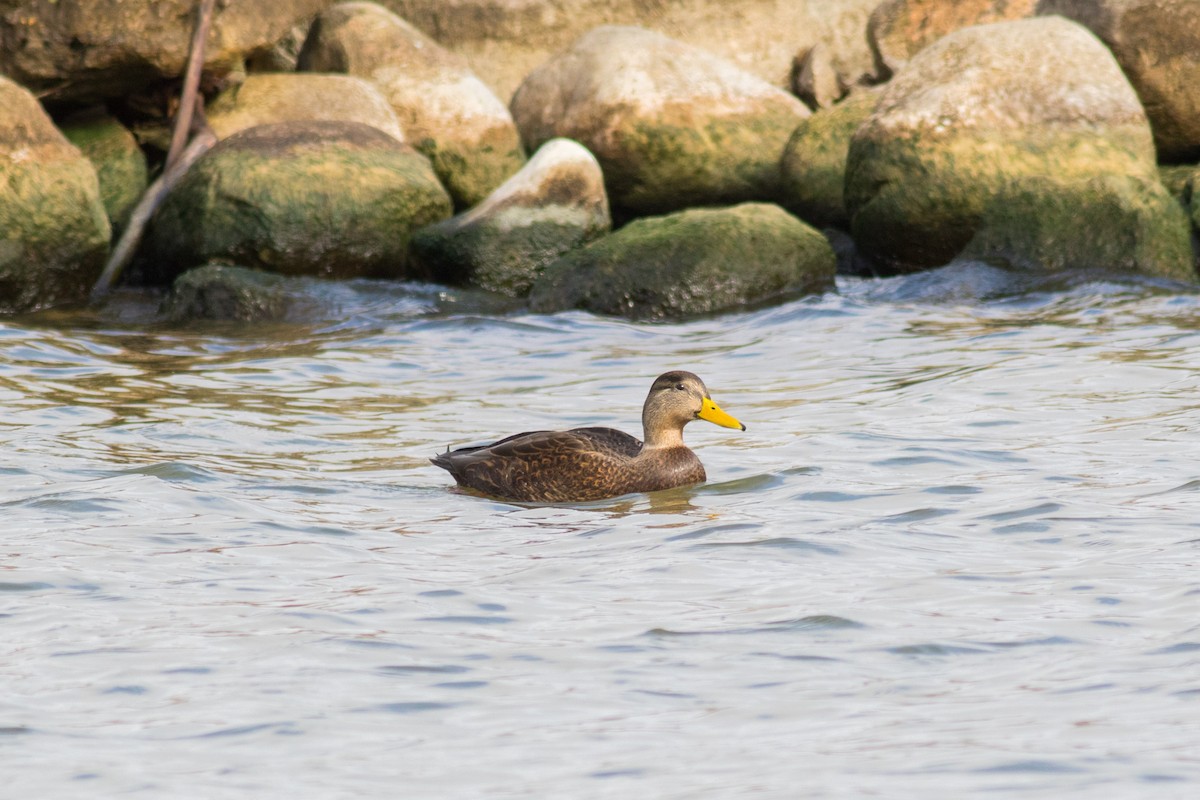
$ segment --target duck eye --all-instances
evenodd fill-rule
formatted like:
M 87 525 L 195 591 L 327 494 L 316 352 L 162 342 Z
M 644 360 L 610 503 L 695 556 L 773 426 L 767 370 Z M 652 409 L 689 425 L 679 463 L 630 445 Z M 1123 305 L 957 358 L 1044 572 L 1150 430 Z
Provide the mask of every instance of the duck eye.
M 686 390 L 685 389 L 685 385 L 683 383 L 677 383 L 674 388 L 677 390 L 682 391 Z

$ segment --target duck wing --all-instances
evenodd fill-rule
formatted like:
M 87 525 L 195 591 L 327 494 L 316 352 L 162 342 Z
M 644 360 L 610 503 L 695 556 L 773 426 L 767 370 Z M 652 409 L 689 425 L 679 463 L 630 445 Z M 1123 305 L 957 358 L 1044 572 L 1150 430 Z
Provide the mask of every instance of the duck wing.
M 438 455 L 431 462 L 451 473 L 458 483 L 494 496 L 530 502 L 567 502 L 594 499 L 624 493 L 619 490 L 629 470 L 628 462 L 640 451 L 642 442 L 627 434 L 609 428 L 581 428 L 567 431 L 535 431 L 514 435 L 488 445 L 463 448 Z

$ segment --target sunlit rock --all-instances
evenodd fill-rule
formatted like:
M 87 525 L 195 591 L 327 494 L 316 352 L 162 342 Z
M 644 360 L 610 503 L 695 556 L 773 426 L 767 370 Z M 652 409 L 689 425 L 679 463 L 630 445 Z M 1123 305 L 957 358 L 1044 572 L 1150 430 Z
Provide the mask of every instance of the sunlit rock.
M 413 237 L 412 256 L 417 265 L 436 282 L 467 283 L 513 296 L 524 296 L 547 263 L 611 229 L 611 219 L 600 166 L 586 149 L 573 140 L 553 139 L 542 146 L 526 166 L 471 211 L 417 232 Z
M 903 67 L 913 55 L 947 34 L 969 26 L 1015 20 L 1033 15 L 1037 0 L 906 0 L 885 0 L 872 12 L 867 29 L 867 35 L 876 63 L 876 70 L 882 79 L 889 77 Z
M 101 199 L 98 181 L 92 163 L 58 131 L 31 93 L 0 76 L 0 313 L 10 313 L 84 300 L 103 265 L 110 237 L 110 228 Z
M 184 270 L 211 261 L 227 261 L 283 274 L 334 277 L 406 277 L 407 251 L 412 231 L 451 215 L 451 202 L 424 156 L 374 127 L 358 123 L 294 122 L 253 127 L 223 141 L 202 157 L 168 196 L 153 220 L 139 265 L 145 281 L 167 283 Z
M 1105 248 L 1116 265 L 1171 278 L 1193 277 L 1187 227 L 1162 201 L 1170 198 L 1157 177 L 1153 141 L 1144 111 L 1109 51 L 1086 29 L 1060 17 L 1044 17 L 968 28 L 952 33 L 917 54 L 884 89 L 872 115 L 856 129 L 849 150 L 845 199 L 852 232 L 861 252 L 886 271 L 906 272 L 948 263 L 973 239 L 976 257 L 993 255 L 981 242 L 998 247 L 996 257 L 1022 261 L 1045 250 L 1039 241 L 1019 242 L 1022 217 L 1034 232 L 1049 209 L 1060 206 L 1059 223 L 1089 230 L 1097 218 L 1121 226 L 1122 253 Z M 1000 225 L 1012 235 L 975 239 L 982 226 Z M 1166 215 L 1156 221 L 1144 211 L 1161 208 Z M 1038 192 L 1050 192 L 1045 202 L 1036 198 Z
M 267 73 L 248 76 L 244 82 L 225 91 L 214 100 L 208 111 L 208 123 L 219 138 L 224 139 L 251 127 L 293 121 L 335 121 L 370 125 L 390 135 L 398 141 L 406 141 L 405 133 L 391 106 L 375 85 L 360 78 L 346 75 L 331 75 L 304 73 Z
M 1040 0 L 1038 13 L 1060 15 L 1076 20 L 1094 32 L 1111 50 L 1140 97 L 1149 117 L 1160 159 L 1180 162 L 1200 160 L 1200 44 L 1200 3 L 1195 0 Z
M 608 26 L 586 33 L 567 50 L 531 73 L 513 97 L 511 108 L 526 145 L 531 151 L 553 137 L 573 138 L 587 146 L 603 166 L 610 202 L 629 215 L 660 213 L 692 206 L 727 203 L 750 199 L 774 198 L 779 182 L 778 164 L 784 145 L 797 124 L 811 113 L 798 99 L 716 56 L 645 29 Z
M 534 285 L 529 301 L 536 312 L 551 312 L 574 308 L 634 318 L 674 318 L 732 310 L 749 304 L 832 289 L 836 263 L 834 254 L 825 238 L 817 231 L 773 204 L 749 203 L 727 208 L 689 210 L 664 216 L 640 219 L 553 262 Z
M 474 74 L 461 56 L 455 55 L 382 6 L 367 2 L 351 2 L 336 6 L 318 17 L 299 57 L 299 67 L 305 71 L 346 73 L 366 79 L 378 87 L 395 111 L 409 143 L 430 158 L 435 170 L 460 209 L 476 204 L 521 167 L 525 161 L 517 129 L 506 105 Z

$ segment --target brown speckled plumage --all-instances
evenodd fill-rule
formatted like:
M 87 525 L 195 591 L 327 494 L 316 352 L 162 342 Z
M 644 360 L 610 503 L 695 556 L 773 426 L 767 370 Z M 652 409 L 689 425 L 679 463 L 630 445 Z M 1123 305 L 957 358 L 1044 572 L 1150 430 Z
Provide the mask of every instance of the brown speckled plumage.
M 727 427 L 746 428 L 713 404 L 702 381 L 692 373 L 674 370 L 659 377 L 652 386 L 642 412 L 646 443 L 620 431 L 598 427 L 578 428 L 565 431 L 539 431 L 517 434 L 488 445 L 463 448 L 441 454 L 430 461 L 451 473 L 457 483 L 496 497 L 525 502 L 580 502 L 607 498 L 635 492 L 648 492 L 705 481 L 705 469 L 695 454 L 682 443 L 682 429 L 690 420 L 702 418 Z

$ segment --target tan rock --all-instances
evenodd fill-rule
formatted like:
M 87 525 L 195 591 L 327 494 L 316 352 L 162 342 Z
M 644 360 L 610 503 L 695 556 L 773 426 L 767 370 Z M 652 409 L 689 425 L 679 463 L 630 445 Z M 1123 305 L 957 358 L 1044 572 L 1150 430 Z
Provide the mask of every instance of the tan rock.
M 530 74 L 514 96 L 511 107 L 527 149 L 532 150 L 551 138 L 564 137 L 580 141 L 596 156 L 604 170 L 610 201 L 628 214 L 660 213 L 697 205 L 710 205 L 774 197 L 779 183 L 778 161 L 790 132 L 811 113 L 798 99 L 723 59 L 657 33 L 634 27 L 604 26 L 585 34 L 570 48 Z
M 1041 0 L 1037 10 L 1043 14 L 1057 14 L 1076 20 L 1094 32 L 1111 50 L 1140 97 L 1149 117 L 1160 159 L 1171 162 L 1196 162 L 1200 157 L 1200 3 L 1194 0 Z
M 0 20 L 0 71 L 51 101 L 65 100 L 78 101 L 124 96 L 166 78 L 177 78 L 183 73 L 192 36 L 197 3 L 192 0 L 88 0 L 84 2 L 64 2 L 60 0 L 12 0 L 4 4 Z M 250 54 L 268 47 L 286 35 L 297 22 L 306 22 L 330 4 L 333 0 L 278 0 L 268 3 L 238 1 L 218 3 L 206 49 L 205 72 L 222 76 L 234 69 Z
M 391 12 L 374 3 L 356 2 L 340 4 L 317 18 L 299 58 L 299 67 L 305 71 L 346 73 L 370 81 L 382 92 L 396 113 L 409 142 L 429 158 L 459 207 L 469 207 L 481 200 L 524 164 L 524 157 L 519 136 L 508 108 L 472 71 L 463 57 L 453 54 Z
M 207 121 L 219 138 L 223 139 L 253 126 L 290 121 L 334 121 L 355 122 L 370 125 L 403 142 L 406 137 L 392 107 L 376 87 L 368 81 L 353 76 L 301 73 L 251 74 L 244 82 L 225 91 L 212 103 Z

